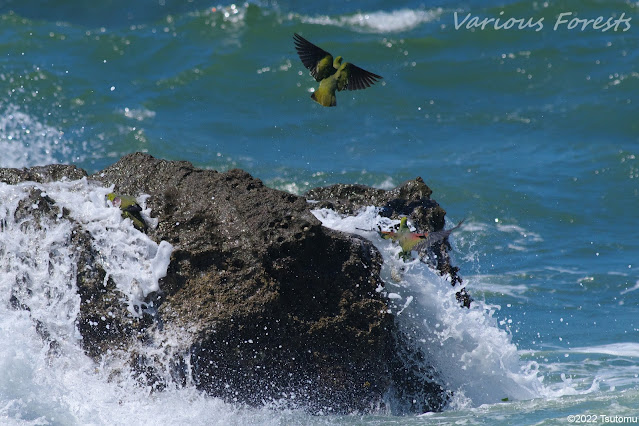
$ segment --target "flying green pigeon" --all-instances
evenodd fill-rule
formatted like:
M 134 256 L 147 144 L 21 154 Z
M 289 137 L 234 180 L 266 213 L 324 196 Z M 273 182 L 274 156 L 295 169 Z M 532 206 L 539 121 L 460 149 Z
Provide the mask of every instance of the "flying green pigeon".
M 464 220 L 459 222 L 456 226 L 450 229 L 433 232 L 427 232 L 421 233 L 415 232 L 411 232 L 407 224 L 407 218 L 403 216 L 400 220 L 399 230 L 395 231 L 379 231 L 380 236 L 385 239 L 390 239 L 398 242 L 402 249 L 400 256 L 405 260 L 410 259 L 410 253 L 414 250 L 421 253 L 427 249 L 433 244 L 449 236 L 452 232 L 460 227 Z
M 123 218 L 129 218 L 132 222 L 135 228 L 142 232 L 146 232 L 148 227 L 141 215 L 142 209 L 134 197 L 122 195 L 117 195 L 114 193 L 107 194 L 107 199 L 112 202 L 113 206 L 121 209 Z
M 320 84 L 318 89 L 312 93 L 311 98 L 323 106 L 336 106 L 336 100 L 335 91 L 365 89 L 384 77 L 382 77 L 365 70 L 351 63 L 347 62 L 342 63 L 342 57 L 338 56 L 334 59 L 332 55 L 295 33 L 294 38 L 295 47 L 302 62 L 305 67 L 310 70 L 311 74 Z

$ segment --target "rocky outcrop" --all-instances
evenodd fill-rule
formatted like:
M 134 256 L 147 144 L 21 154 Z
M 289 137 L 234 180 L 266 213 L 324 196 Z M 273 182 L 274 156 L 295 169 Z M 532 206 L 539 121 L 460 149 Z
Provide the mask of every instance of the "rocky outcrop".
M 141 316 L 131 316 L 111 279 L 106 279 L 98 254 L 93 252 L 88 235 L 78 227 L 71 240 L 79 249 L 77 287 L 82 301 L 77 323 L 86 353 L 97 360 L 109 351 L 128 352 L 140 379 L 160 390 L 167 377 L 157 359 L 140 349 L 151 342 L 159 329 L 180 330 L 184 348 L 169 361 L 173 380 L 194 382 L 199 388 L 230 401 L 259 405 L 267 403 L 302 406 L 313 412 L 364 412 L 378 408 L 390 396 L 405 401 L 400 411 L 437 411 L 445 405 L 449 394 L 438 382 L 434 369 L 424 363 L 423 355 L 409 346 L 399 332 L 384 297 L 376 289 L 383 284 L 379 276 L 382 257 L 367 239 L 326 229 L 310 212 L 306 197 L 345 213 L 354 212 L 358 207 L 371 204 L 382 206 L 388 217 L 406 213 L 426 229 L 442 229 L 445 212 L 430 197 L 431 190 L 419 179 L 408 182 L 391 192 L 353 185 L 340 185 L 311 191 L 304 198 L 265 187 L 261 181 L 238 169 L 224 173 L 194 168 L 190 163 L 159 160 L 139 153 L 126 156 L 115 164 L 89 177 L 128 195 L 150 194 L 146 202 L 159 224 L 147 232 L 155 242 L 167 241 L 174 246 L 167 274 L 160 282 L 160 292 L 148 295 L 147 302 L 154 307 Z M 25 180 L 75 179 L 86 175 L 83 171 L 65 165 L 25 170 L 0 170 L 0 180 L 13 184 Z M 461 281 L 446 256 L 446 243 L 439 245 L 438 268 L 454 277 L 453 285 Z M 57 220 L 73 220 L 58 215 Z

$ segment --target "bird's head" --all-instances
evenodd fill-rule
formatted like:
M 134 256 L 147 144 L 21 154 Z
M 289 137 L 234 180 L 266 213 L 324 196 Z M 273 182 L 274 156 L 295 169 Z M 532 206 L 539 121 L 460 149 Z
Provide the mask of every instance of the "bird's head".
M 342 61 L 342 57 L 341 56 L 337 56 L 334 60 L 333 67 L 337 69 L 341 66 Z
M 400 229 L 406 229 L 408 228 L 407 223 L 407 217 L 401 217 L 400 222 Z
M 114 193 L 110 193 L 106 195 L 107 200 L 111 201 L 113 206 L 118 208 L 121 203 L 121 201 L 119 197 Z

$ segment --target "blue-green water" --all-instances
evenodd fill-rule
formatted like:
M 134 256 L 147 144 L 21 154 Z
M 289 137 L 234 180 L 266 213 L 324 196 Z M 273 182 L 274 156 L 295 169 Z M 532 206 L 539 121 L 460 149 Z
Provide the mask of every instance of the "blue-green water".
M 143 396 L 131 398 L 116 418 L 126 418 L 127 411 L 154 412 L 160 417 L 187 411 L 201 424 L 220 422 L 285 424 L 310 422 L 391 424 L 454 423 L 550 424 L 567 422 L 568 414 L 621 415 L 639 414 L 639 241 L 639 5 L 632 1 L 505 1 L 429 2 L 333 1 L 306 3 L 290 1 L 217 4 L 200 1 L 99 1 L 0 1 L 0 167 L 21 167 L 55 162 L 75 164 L 95 173 L 128 152 L 143 151 L 165 159 L 190 161 L 197 166 L 220 170 L 241 167 L 271 186 L 296 193 L 331 183 L 359 183 L 388 188 L 417 176 L 423 177 L 452 220 L 469 218 L 454 242 L 455 257 L 469 290 L 516 346 L 522 365 L 535 365 L 543 386 L 529 399 L 480 405 L 470 397 L 442 414 L 397 418 L 390 416 L 309 418 L 300 413 L 246 412 L 195 394 L 181 405 L 177 397 L 149 406 Z M 296 32 L 328 51 L 384 77 L 383 82 L 363 91 L 338 92 L 336 108 L 324 108 L 310 100 L 310 91 L 317 85 L 298 59 L 291 37 Z M 456 17 L 544 20 L 542 29 L 456 28 Z M 29 403 L 17 404 L 6 383 L 0 387 L 0 414 L 9 419 L 34 419 Z M 632 19 L 615 30 L 568 28 L 568 22 L 553 28 L 561 13 L 565 19 Z M 84 403 L 63 399 L 56 411 Z M 96 413 L 96 423 L 108 422 L 103 413 Z

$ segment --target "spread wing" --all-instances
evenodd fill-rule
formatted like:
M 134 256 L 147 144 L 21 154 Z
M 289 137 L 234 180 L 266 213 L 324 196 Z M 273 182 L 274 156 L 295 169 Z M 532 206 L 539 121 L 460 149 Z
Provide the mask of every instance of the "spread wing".
M 365 70 L 351 63 L 345 63 L 344 66 L 343 71 L 338 79 L 338 90 L 357 90 L 364 89 L 372 85 L 383 77 Z
M 460 227 L 465 220 L 462 220 L 454 227 L 450 229 L 433 232 L 422 234 L 422 238 L 420 240 L 412 249 L 421 253 L 425 251 L 433 244 L 442 240 L 450 235 L 454 231 Z
M 122 211 L 127 212 L 133 214 L 139 214 L 142 210 L 142 208 L 137 204 L 134 204 L 124 207 L 121 208 Z
M 333 67 L 333 58 L 331 54 L 313 44 L 296 33 L 294 33 L 294 43 L 298 54 L 304 66 L 310 70 L 312 76 L 319 82 L 335 73 L 335 69 Z
M 386 239 L 390 239 L 395 240 L 397 239 L 397 235 L 396 232 L 392 231 L 378 231 L 379 234 L 381 238 Z

